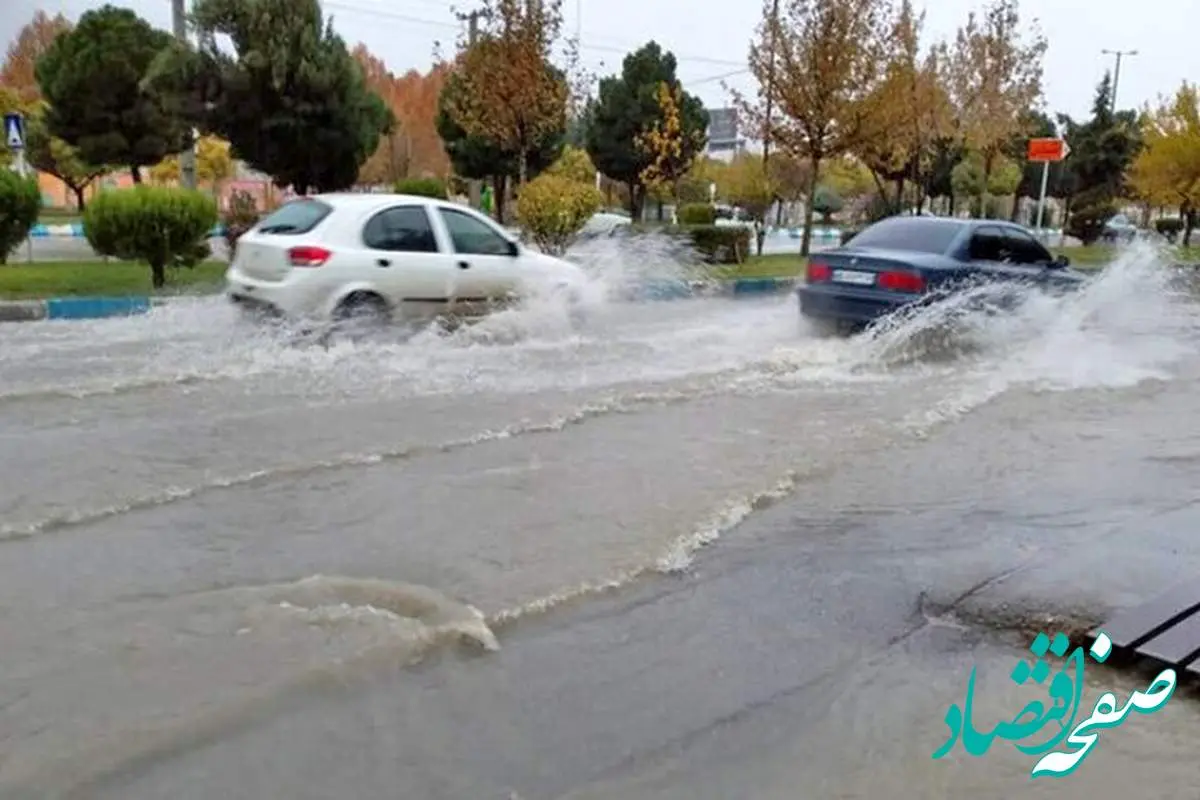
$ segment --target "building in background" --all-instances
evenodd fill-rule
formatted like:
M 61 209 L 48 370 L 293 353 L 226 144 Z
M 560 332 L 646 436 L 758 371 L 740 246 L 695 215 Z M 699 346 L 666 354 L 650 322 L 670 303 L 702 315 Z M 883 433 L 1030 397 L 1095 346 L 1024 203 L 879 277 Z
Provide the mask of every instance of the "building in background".
M 739 126 L 736 109 L 730 108 L 706 109 L 709 115 L 708 142 L 706 154 L 710 157 L 726 161 L 732 160 L 736 154 L 745 150 L 747 145 L 747 140 L 740 135 Z

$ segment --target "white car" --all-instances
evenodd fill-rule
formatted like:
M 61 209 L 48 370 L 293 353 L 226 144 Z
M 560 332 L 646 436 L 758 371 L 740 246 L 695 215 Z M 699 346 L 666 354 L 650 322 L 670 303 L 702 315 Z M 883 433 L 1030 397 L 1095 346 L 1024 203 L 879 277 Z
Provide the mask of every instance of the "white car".
M 527 249 L 491 219 L 467 207 L 446 201 L 410 195 L 333 193 L 305 197 L 284 204 L 239 238 L 226 278 L 226 294 L 235 304 L 285 317 L 323 322 L 361 319 L 376 323 L 395 321 L 422 323 L 441 317 L 477 317 L 531 295 L 563 292 L 568 303 L 581 302 L 585 274 L 574 264 Z

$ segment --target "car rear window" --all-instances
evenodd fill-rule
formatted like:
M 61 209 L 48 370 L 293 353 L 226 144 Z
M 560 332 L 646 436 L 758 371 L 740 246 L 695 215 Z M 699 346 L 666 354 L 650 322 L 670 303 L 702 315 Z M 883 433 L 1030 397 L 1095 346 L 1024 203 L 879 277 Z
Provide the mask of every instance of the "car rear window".
M 312 230 L 331 213 L 333 207 L 323 202 L 312 199 L 300 199 L 286 203 L 260 221 L 254 230 L 258 233 L 290 235 L 303 234 Z
M 962 225 L 943 219 L 931 219 L 909 218 L 884 221 L 864 230 L 853 237 L 847 246 L 898 250 L 940 254 L 945 253 L 962 229 Z

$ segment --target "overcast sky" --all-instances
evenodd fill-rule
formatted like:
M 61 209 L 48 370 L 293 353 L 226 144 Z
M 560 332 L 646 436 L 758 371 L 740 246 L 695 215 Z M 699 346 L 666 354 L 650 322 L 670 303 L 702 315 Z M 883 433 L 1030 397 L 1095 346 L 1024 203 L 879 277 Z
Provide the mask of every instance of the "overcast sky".
M 1196 0 L 1142 0 L 1134 6 L 1115 0 L 1026 0 L 1021 9 L 1029 22 L 1036 17 L 1050 44 L 1046 60 L 1046 101 L 1050 111 L 1086 116 L 1096 84 L 1114 59 L 1101 50 L 1139 50 L 1123 60 L 1118 99 L 1121 106 L 1138 105 L 1175 90 L 1181 80 L 1200 81 L 1200 47 L 1195 43 L 1199 29 Z M 712 107 L 728 103 L 722 80 L 743 91 L 753 91 L 753 80 L 744 71 L 748 43 L 760 15 L 759 0 L 563 0 L 567 34 L 581 33 L 584 58 L 592 70 L 605 74 L 618 70 L 623 54 L 652 38 L 676 54 L 685 87 Z M 451 8 L 470 10 L 475 0 L 323 0 L 326 13 L 333 15 L 336 28 L 351 46 L 361 41 L 396 72 L 429 67 L 436 41 L 450 51 L 461 28 Z M 38 8 L 75 19 L 85 11 L 103 4 L 97 0 L 0 0 L 0 41 L 10 41 Z M 982 5 L 974 0 L 941 0 L 927 3 L 926 41 L 951 37 L 969 11 Z M 170 0 L 117 0 L 116 4 L 132 8 L 158 26 L 170 27 Z

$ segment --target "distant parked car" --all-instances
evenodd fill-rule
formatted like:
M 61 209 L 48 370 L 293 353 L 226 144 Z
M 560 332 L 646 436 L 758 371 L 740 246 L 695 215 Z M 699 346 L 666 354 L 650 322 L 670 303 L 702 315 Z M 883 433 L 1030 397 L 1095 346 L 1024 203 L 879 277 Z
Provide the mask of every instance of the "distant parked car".
M 1012 223 L 996 220 L 965 220 L 941 217 L 893 216 L 865 228 L 844 245 L 812 255 L 807 267 L 806 284 L 798 289 L 800 313 L 826 332 L 853 332 L 907 306 L 930 301 L 965 288 L 988 282 L 1025 283 L 1060 289 L 1074 288 L 1087 279 L 1084 274 L 1070 269 L 1067 257 L 1054 257 L 1029 231 Z
M 1125 214 L 1117 214 L 1110 218 L 1105 224 L 1101 237 L 1104 242 L 1128 242 L 1134 240 L 1139 232 L 1139 228 Z
M 475 318 L 537 291 L 563 292 L 577 306 L 581 300 L 585 274 L 574 264 L 527 249 L 491 219 L 465 206 L 427 197 L 390 194 L 322 194 L 296 200 L 279 207 L 240 237 L 234 259 L 228 270 L 226 294 L 234 304 L 284 317 L 339 322 L 352 321 L 372 327 L 396 320 L 419 323 L 441 316 Z

